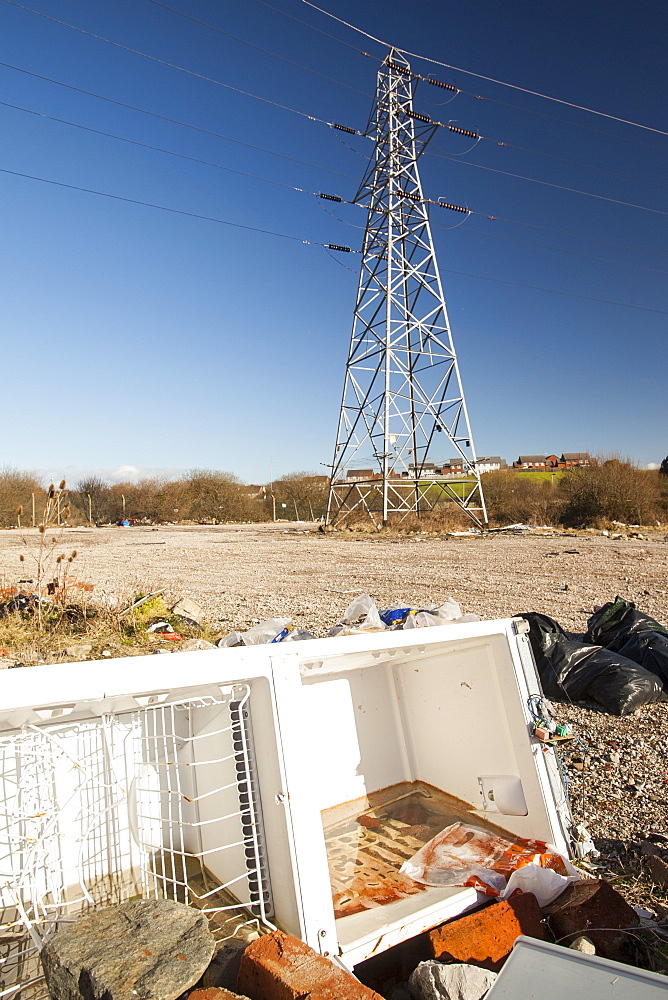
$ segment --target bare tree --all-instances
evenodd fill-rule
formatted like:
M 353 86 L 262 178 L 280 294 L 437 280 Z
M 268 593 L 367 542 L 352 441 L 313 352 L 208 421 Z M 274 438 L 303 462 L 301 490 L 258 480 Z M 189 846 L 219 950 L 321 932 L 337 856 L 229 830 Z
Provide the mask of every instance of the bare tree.
M 18 526 L 20 521 L 22 526 L 30 526 L 32 518 L 33 498 L 38 508 L 43 506 L 46 495 L 45 491 L 34 474 L 29 472 L 4 467 L 0 472 L 0 526 L 5 527 Z
M 273 494 L 278 504 L 285 503 L 288 517 L 294 517 L 299 520 L 313 520 L 323 517 L 326 513 L 329 484 L 328 477 L 309 472 L 296 472 L 284 476 L 274 481 L 273 486 Z

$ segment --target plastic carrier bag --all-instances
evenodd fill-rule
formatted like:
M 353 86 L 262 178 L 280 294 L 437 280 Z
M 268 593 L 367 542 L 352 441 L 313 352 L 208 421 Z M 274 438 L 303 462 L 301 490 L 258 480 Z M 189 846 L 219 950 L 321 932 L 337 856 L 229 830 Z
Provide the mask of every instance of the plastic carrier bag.
M 458 821 L 447 827 L 425 845 L 408 861 L 402 865 L 401 872 L 418 882 L 431 886 L 471 886 L 489 896 L 505 898 L 517 891 L 534 893 L 540 906 L 547 905 L 561 893 L 569 883 L 580 879 L 577 870 L 553 848 L 543 842 L 516 837 L 512 840 Z

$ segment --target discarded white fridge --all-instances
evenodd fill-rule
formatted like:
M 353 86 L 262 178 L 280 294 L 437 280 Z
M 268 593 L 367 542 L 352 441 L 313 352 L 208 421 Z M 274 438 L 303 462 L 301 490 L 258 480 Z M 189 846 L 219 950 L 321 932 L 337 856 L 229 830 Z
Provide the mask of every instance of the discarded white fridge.
M 219 939 L 255 922 L 259 930 L 277 926 L 349 967 L 470 907 L 479 899 L 472 887 L 425 888 L 399 873 L 400 865 L 444 827 L 458 819 L 553 844 L 559 853 L 569 854 L 570 813 L 554 752 L 531 737 L 530 697 L 541 692 L 522 620 L 507 619 L 289 643 L 28 668 L 0 674 L 0 871 L 3 914 L 0 998 L 20 992 L 24 1000 L 46 995 L 37 956 L 42 943 L 59 925 L 92 907 L 144 896 L 163 896 L 204 908 Z

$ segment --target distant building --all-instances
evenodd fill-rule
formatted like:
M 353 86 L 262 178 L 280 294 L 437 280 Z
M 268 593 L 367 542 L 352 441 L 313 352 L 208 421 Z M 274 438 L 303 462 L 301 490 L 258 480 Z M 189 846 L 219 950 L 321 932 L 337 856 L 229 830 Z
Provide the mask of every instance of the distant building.
M 372 478 L 374 475 L 374 469 L 349 469 L 346 473 L 346 480 L 364 480 Z
M 513 463 L 513 468 L 526 469 L 536 468 L 537 469 L 545 469 L 556 468 L 560 462 L 556 455 L 520 455 L 517 461 Z
M 477 470 L 481 474 L 494 471 L 498 471 L 508 468 L 507 461 L 499 456 L 492 456 L 488 457 L 478 457 L 476 463 Z
M 546 455 L 520 455 L 517 461 L 513 463 L 513 468 L 518 469 L 529 469 L 533 468 L 544 469 L 565 468 L 590 465 L 590 457 L 588 453 L 563 453 L 560 458 L 556 454 Z

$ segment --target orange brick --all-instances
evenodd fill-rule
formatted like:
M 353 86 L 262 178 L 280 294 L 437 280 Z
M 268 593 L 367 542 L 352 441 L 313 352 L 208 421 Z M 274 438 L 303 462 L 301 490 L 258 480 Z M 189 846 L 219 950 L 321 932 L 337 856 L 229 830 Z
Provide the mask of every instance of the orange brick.
M 434 959 L 470 964 L 494 971 L 500 970 L 517 937 L 522 934 L 543 940 L 544 934 L 539 906 L 534 894 L 526 893 L 507 900 L 496 902 L 480 910 L 444 924 L 429 933 L 430 945 Z
M 253 1000 L 381 1000 L 379 995 L 362 984 L 351 974 L 318 954 L 301 941 L 279 931 L 261 937 L 247 947 L 242 956 L 237 988 Z

